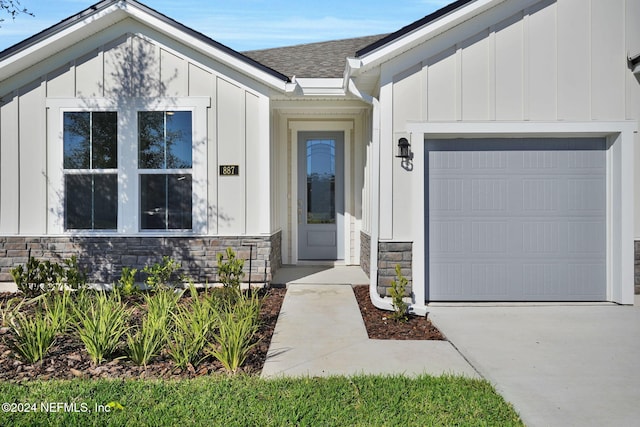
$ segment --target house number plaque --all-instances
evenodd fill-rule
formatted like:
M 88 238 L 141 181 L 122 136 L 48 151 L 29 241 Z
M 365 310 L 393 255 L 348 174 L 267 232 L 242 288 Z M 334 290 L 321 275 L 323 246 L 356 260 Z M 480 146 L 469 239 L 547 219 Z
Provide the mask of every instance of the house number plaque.
M 219 175 L 222 176 L 238 176 L 239 174 L 239 165 L 220 165 L 219 168 Z

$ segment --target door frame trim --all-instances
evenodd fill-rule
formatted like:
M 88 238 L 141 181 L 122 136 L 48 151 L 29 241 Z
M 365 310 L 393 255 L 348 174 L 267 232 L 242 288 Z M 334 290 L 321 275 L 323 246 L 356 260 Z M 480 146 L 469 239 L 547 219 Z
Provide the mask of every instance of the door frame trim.
M 351 201 L 353 196 L 351 190 L 352 182 L 351 173 L 352 131 L 354 127 L 353 120 L 319 121 L 309 120 L 311 121 L 289 121 L 289 127 L 291 146 L 289 170 L 290 170 L 290 184 L 291 192 L 295 192 L 295 201 L 292 193 L 288 196 L 290 200 L 289 222 L 288 226 L 291 238 L 291 261 L 294 265 L 299 263 L 298 250 L 298 225 L 297 206 L 298 172 L 298 132 L 329 131 L 344 132 L 344 178 L 343 182 L 344 188 L 344 214 L 343 241 L 337 243 L 343 245 L 343 251 L 345 263 L 351 259 L 351 228 L 352 218 Z

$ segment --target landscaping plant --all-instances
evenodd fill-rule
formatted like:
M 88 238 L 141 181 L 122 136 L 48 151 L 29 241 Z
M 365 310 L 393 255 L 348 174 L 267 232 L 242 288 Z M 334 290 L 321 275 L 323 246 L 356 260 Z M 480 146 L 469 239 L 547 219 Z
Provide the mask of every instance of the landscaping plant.
M 87 283 L 87 275 L 85 270 L 81 268 L 75 255 L 70 258 L 63 260 L 63 266 L 56 264 L 55 269 L 57 270 L 59 281 L 68 287 L 74 290 L 77 290 L 85 288 Z
M 137 273 L 137 269 L 128 267 L 123 267 L 121 273 L 117 286 L 121 294 L 127 296 L 131 295 L 135 293 L 139 290 L 135 283 L 135 274 Z
M 171 336 L 167 345 L 167 351 L 178 367 L 184 368 L 190 365 L 196 367 L 205 357 L 203 353 L 213 329 L 214 323 L 210 304 L 199 297 L 197 291 L 192 284 L 190 287 L 191 300 L 189 304 L 182 305 L 178 305 L 172 314 L 172 318 L 174 327 Z
M 55 291 L 45 295 L 44 299 L 42 301 L 45 311 L 46 316 L 57 333 L 63 333 L 68 330 L 73 319 L 73 308 L 71 296 L 69 291 L 64 290 L 60 291 Z
M 408 305 L 404 300 L 406 289 L 408 282 L 407 278 L 403 276 L 400 264 L 396 264 L 395 270 L 396 272 L 396 278 L 392 281 L 391 286 L 389 291 L 391 295 L 394 311 L 391 317 L 397 321 L 408 321 Z
M 243 269 L 245 260 L 237 258 L 235 253 L 232 248 L 227 248 L 226 252 L 226 262 L 224 259 L 224 253 L 217 253 L 218 274 L 220 282 L 222 283 L 224 287 L 240 290 L 240 282 L 244 274 Z
M 181 268 L 181 264 L 167 256 L 163 256 L 161 263 L 156 263 L 151 266 L 145 266 L 143 272 L 148 275 L 145 283 L 150 289 L 154 291 L 160 288 L 167 287 L 172 287 L 176 285 L 174 278 L 176 272 Z
M 9 341 L 10 347 L 25 361 L 29 363 L 35 363 L 43 358 L 54 343 L 57 331 L 50 318 L 39 306 L 32 315 L 28 316 L 21 312 L 16 312 L 10 321 L 11 329 L 13 333 L 13 339 Z
M 152 358 L 159 354 L 167 341 L 168 333 L 170 328 L 171 316 L 177 304 L 182 292 L 175 292 L 169 289 L 161 289 L 152 294 L 146 294 L 144 297 L 147 308 L 147 313 L 141 325 L 136 334 L 127 334 L 127 340 L 128 354 L 131 360 L 136 364 L 146 366 Z
M 9 271 L 19 291 L 28 297 L 32 297 L 41 293 L 45 293 L 55 289 L 60 289 L 66 286 L 75 290 L 85 287 L 87 278 L 85 271 L 80 268 L 76 256 L 64 260 L 62 265 L 47 260 L 41 261 L 33 257 L 29 251 L 28 261 L 25 266 L 19 265 Z
M 166 341 L 167 332 L 165 328 L 166 325 L 161 318 L 147 315 L 142 322 L 141 326 L 135 334 L 127 334 L 127 353 L 130 359 L 138 365 L 146 366 L 152 358 L 158 355 Z
M 131 313 L 122 302 L 119 293 L 114 290 L 108 294 L 104 291 L 97 292 L 94 298 L 90 300 L 84 310 L 74 307 L 78 321 L 76 328 L 79 337 L 84 344 L 87 351 L 94 364 L 99 364 L 116 351 L 121 339 L 129 329 L 128 322 Z
M 59 282 L 55 277 L 55 272 L 50 261 L 42 262 L 32 257 L 29 251 L 28 261 L 25 266 L 19 265 L 9 271 L 19 291 L 28 297 L 32 297 L 49 290 L 53 284 Z
M 19 298 L 15 297 L 9 299 L 5 301 L 4 307 L 0 307 L 0 327 L 9 327 L 12 319 L 20 309 L 23 304 L 24 304 L 25 300 L 24 298 Z
M 217 318 L 218 332 L 213 334 L 214 343 L 209 346 L 209 353 L 222 363 L 225 369 L 231 373 L 236 373 L 238 369 L 244 362 L 250 350 L 257 343 L 252 343 L 252 339 L 259 329 L 260 300 L 254 292 L 249 294 L 242 295 L 234 306 L 225 305 L 216 314 Z

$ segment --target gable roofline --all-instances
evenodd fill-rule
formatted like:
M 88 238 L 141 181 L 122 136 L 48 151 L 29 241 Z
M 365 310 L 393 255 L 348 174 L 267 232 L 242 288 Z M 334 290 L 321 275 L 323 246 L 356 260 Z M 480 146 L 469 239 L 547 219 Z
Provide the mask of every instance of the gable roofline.
M 379 48 L 400 38 L 405 35 L 430 23 L 476 0 L 457 0 L 412 23 L 402 28 L 359 50 L 355 53 L 355 57 L 361 57 Z
M 104 19 L 108 16 L 114 14 L 122 19 L 124 13 L 158 30 L 158 23 L 179 31 L 192 39 L 184 43 L 192 48 L 196 48 L 195 44 L 199 44 L 199 49 L 215 50 L 223 54 L 217 59 L 246 74 L 253 74 L 254 77 L 280 89 L 284 89 L 290 81 L 287 76 L 227 46 L 222 44 L 199 32 L 182 24 L 167 16 L 135 0 L 102 0 L 74 15 L 0 52 L 0 82 L 9 76 L 1 70 L 13 61 L 23 62 L 22 70 L 44 59 L 42 54 L 30 61 L 26 58 L 45 46 L 47 41 L 57 36 L 64 37 L 75 31 L 87 24 L 96 25 L 96 21 Z M 247 65 L 254 68 L 257 73 L 247 73 Z M 12 68 L 8 75 L 17 71 Z M 169 34 L 175 38 L 175 32 Z
M 426 17 L 407 26 L 377 43 L 358 51 L 359 56 L 348 58 L 345 74 L 348 78 L 378 68 L 384 63 L 389 61 L 418 46 L 422 45 L 438 36 L 448 32 L 480 16 L 485 15 L 484 22 L 497 22 L 513 14 L 531 7 L 544 0 L 458 0 Z M 453 40 L 454 43 L 463 40 Z

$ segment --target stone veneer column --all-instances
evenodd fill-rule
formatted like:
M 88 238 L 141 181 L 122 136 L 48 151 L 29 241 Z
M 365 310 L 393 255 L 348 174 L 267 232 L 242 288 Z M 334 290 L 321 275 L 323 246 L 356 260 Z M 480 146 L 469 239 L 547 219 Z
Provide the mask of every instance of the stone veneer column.
M 369 278 L 370 275 L 370 268 L 371 246 L 371 239 L 370 235 L 362 231 L 360 233 L 360 265 L 362 269 Z
M 398 263 L 401 267 L 401 272 L 409 281 L 405 291 L 407 296 L 411 295 L 412 273 L 412 242 L 379 242 L 378 247 L 378 293 L 382 296 L 390 296 L 389 291 L 392 282 L 396 277 L 395 267 Z

